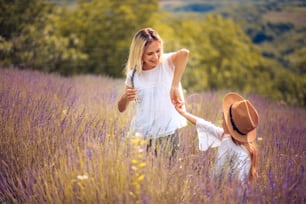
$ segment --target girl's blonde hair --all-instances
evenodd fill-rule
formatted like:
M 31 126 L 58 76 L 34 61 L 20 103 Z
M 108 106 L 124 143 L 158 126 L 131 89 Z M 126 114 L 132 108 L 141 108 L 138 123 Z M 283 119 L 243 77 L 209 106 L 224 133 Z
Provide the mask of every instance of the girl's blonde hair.
M 128 73 L 128 72 L 136 67 L 137 72 L 141 72 L 142 70 L 142 64 L 143 66 L 142 58 L 145 48 L 149 45 L 154 41 L 159 41 L 161 45 L 161 55 L 163 52 L 163 42 L 161 38 L 157 32 L 154 29 L 150 28 L 144 28 L 140 30 L 134 35 L 129 51 L 129 55 L 128 60 L 126 64 L 126 73 Z
M 258 176 L 257 169 L 258 157 L 258 153 L 256 145 L 253 143 L 245 142 L 241 142 L 232 137 L 233 142 L 237 145 L 244 145 L 248 151 L 251 159 L 251 166 L 249 174 L 249 176 L 248 180 L 252 182 L 256 180 Z

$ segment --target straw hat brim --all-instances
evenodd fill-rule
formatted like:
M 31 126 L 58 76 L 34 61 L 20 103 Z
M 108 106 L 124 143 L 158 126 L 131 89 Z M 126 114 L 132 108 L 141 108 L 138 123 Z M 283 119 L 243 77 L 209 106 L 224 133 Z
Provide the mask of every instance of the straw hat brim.
M 241 142 L 251 142 L 255 140 L 256 138 L 256 128 L 249 132 L 245 135 L 242 135 L 235 131 L 231 122 L 230 121 L 230 116 L 229 114 L 230 106 L 236 102 L 240 101 L 245 100 L 243 97 L 235 93 L 231 92 L 224 96 L 223 101 L 223 111 L 224 115 L 225 123 L 230 134 L 233 137 L 237 140 Z

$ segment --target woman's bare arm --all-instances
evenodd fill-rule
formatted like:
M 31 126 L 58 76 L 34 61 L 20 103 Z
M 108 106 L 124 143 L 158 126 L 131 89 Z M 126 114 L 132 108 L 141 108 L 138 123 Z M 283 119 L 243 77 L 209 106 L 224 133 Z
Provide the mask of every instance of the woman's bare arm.
M 172 60 L 175 67 L 173 81 L 172 79 L 172 84 L 171 88 L 170 93 L 171 100 L 173 104 L 180 103 L 182 103 L 183 102 L 180 95 L 179 90 L 179 83 L 185 70 L 187 63 L 189 55 L 189 50 L 188 50 L 184 48 L 179 50 L 172 56 Z

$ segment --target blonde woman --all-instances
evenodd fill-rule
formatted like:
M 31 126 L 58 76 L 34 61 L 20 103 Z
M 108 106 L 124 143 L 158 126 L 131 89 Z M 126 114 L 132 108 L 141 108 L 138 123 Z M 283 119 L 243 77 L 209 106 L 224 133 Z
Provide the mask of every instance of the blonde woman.
M 213 174 L 219 178 L 227 177 L 236 178 L 244 183 L 248 183 L 250 181 L 254 181 L 257 177 L 257 149 L 254 143 L 256 136 L 256 132 L 259 120 L 258 114 L 255 108 L 252 104 L 237 93 L 232 92 L 225 95 L 223 99 L 223 117 L 222 128 L 217 126 L 212 123 L 189 113 L 182 107 L 182 104 L 177 104 L 176 108 L 178 112 L 193 124 L 196 125 L 199 141 L 199 149 L 204 151 L 209 148 L 218 147 L 218 154 Z
M 185 126 L 187 122 L 185 118 L 178 114 L 173 105 L 184 101 L 180 80 L 187 64 L 189 53 L 188 49 L 181 49 L 175 52 L 169 53 L 163 53 L 163 41 L 157 32 L 151 28 L 145 28 L 138 31 L 134 36 L 130 46 L 129 57 L 126 66 L 126 73 L 125 90 L 118 102 L 118 110 L 123 113 L 128 107 L 131 102 L 135 102 L 135 116 L 131 122 L 130 129 L 130 135 L 138 135 L 148 140 L 148 147 L 154 146 L 156 152 L 156 146 L 161 145 L 168 148 L 172 156 L 179 144 L 179 139 L 177 134 L 177 130 Z

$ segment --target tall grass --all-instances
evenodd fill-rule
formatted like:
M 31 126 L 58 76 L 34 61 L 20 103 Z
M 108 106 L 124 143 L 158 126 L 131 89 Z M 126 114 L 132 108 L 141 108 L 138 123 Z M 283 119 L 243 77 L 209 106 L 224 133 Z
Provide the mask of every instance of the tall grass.
M 255 184 L 248 187 L 247 193 L 242 193 L 237 183 L 226 178 L 216 181 L 209 176 L 214 163 L 216 149 L 204 152 L 198 151 L 195 127 L 190 125 L 180 130 L 181 145 L 175 162 L 170 167 L 167 159 L 162 156 L 154 157 L 146 153 L 144 141 L 129 138 L 128 129 L 132 114 L 132 106 L 126 113 L 119 113 L 116 108 L 116 102 L 123 89 L 123 81 L 100 76 L 83 76 L 64 78 L 54 74 L 45 74 L 37 72 L 12 69 L 0 69 L 0 203 L 240 203 L 244 202 L 255 203 L 305 203 L 305 164 L 306 150 L 305 129 L 306 113 L 305 109 L 291 107 L 264 99 L 255 95 L 248 96 L 258 109 L 261 118 L 258 132 L 259 140 L 257 141 L 260 153 L 259 178 Z M 193 113 L 220 125 L 222 99 L 224 92 L 205 92 L 197 94 L 187 94 L 188 109 Z

